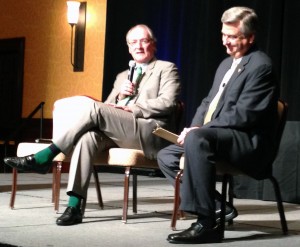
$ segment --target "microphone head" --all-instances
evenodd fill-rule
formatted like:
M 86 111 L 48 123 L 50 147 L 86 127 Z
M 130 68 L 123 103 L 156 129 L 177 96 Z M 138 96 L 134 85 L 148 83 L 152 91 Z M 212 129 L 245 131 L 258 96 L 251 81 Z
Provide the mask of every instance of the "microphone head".
M 129 63 L 129 67 L 135 67 L 136 64 L 134 60 L 130 60 Z

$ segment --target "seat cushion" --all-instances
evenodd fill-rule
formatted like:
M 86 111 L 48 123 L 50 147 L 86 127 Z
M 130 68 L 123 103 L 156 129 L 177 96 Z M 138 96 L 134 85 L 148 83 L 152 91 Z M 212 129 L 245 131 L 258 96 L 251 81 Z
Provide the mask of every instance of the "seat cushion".
M 135 149 L 119 148 L 110 148 L 109 151 L 108 164 L 113 166 L 124 166 L 128 167 L 128 166 L 132 167 L 151 168 L 159 168 L 156 160 L 151 160 L 145 157 L 143 151 Z

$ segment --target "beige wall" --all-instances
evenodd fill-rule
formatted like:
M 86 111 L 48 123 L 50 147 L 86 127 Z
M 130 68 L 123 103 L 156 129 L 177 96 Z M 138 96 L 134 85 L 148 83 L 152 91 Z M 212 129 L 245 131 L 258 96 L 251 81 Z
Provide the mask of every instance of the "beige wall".
M 52 118 L 52 108 L 53 104 L 57 99 L 74 95 L 88 95 L 97 98 L 101 100 L 103 72 L 106 11 L 106 0 L 85 0 L 87 3 L 87 18 L 86 31 L 84 72 L 74 72 L 70 63 L 70 41 L 71 31 L 70 26 L 67 22 L 66 4 L 66 0 L 0 0 L 0 38 L 4 38 L 25 37 L 25 56 L 24 73 L 23 106 L 22 114 L 25 118 L 40 102 L 45 101 L 45 118 Z

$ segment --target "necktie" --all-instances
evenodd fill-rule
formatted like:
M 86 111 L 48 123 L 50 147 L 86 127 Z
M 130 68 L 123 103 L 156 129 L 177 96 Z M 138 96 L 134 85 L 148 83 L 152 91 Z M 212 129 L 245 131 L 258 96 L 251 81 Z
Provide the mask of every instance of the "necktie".
M 204 124 L 205 124 L 211 121 L 211 118 L 216 108 L 220 98 L 224 90 L 224 89 L 232 75 L 238 63 L 237 61 L 234 61 L 231 67 L 226 73 L 220 85 L 218 93 L 215 96 L 211 102 L 208 109 L 204 119 Z
M 137 67 L 135 70 L 134 76 L 133 79 L 133 83 L 136 83 L 140 78 L 142 74 L 142 67 Z
M 140 81 L 142 76 L 142 67 L 137 67 L 134 74 L 133 83 L 135 85 L 134 94 L 135 96 L 137 93 L 137 91 L 139 84 Z

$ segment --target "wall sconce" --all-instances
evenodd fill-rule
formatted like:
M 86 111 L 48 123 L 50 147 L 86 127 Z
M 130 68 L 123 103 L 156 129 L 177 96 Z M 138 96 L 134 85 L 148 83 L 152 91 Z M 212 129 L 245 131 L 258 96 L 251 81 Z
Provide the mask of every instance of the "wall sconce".
M 76 72 L 83 71 L 84 65 L 84 54 L 85 38 L 86 16 L 86 10 L 87 2 L 67 1 L 67 6 L 68 12 L 67 10 L 68 22 L 71 27 L 71 63 L 73 67 L 73 71 Z

